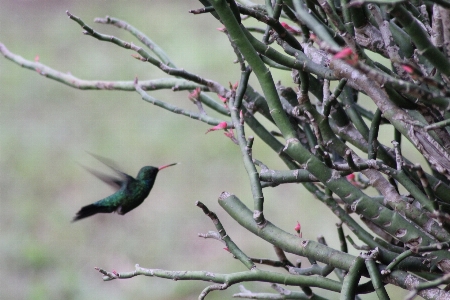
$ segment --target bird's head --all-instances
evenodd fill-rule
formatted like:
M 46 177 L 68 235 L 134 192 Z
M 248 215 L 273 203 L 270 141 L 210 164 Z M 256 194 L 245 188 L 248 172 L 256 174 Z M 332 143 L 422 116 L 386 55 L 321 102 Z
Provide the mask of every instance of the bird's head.
M 159 171 L 163 169 L 177 164 L 178 163 L 172 163 L 174 164 L 170 164 L 159 167 L 147 166 L 141 168 L 137 176 L 137 179 L 142 180 L 149 180 L 154 179 Z

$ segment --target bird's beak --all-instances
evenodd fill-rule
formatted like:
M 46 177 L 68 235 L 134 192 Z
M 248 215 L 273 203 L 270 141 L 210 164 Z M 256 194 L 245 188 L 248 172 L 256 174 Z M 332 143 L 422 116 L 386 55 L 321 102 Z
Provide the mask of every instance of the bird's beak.
M 173 164 L 164 165 L 159 167 L 158 170 L 161 170 L 171 166 L 173 166 L 179 163 L 171 163 Z

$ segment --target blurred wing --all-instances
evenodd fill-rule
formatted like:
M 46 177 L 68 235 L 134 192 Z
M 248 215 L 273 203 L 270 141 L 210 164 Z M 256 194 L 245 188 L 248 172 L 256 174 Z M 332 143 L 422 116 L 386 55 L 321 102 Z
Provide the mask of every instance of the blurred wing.
M 94 170 L 85 166 L 81 165 L 83 168 L 96 177 L 102 181 L 109 185 L 115 190 L 116 190 L 120 189 L 124 181 L 124 178 L 119 178 L 108 175 Z
M 118 174 L 122 179 L 122 181 L 127 181 L 134 180 L 134 178 L 127 174 L 119 170 L 115 163 L 111 160 L 107 158 L 94 154 L 90 152 L 86 151 L 86 152 L 99 161 L 107 166 Z

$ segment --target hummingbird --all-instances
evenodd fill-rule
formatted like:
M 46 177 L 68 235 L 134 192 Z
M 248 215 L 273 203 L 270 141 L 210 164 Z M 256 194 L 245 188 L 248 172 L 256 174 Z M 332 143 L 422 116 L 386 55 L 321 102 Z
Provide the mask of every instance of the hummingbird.
M 116 212 L 120 215 L 124 215 L 142 204 L 149 194 L 154 184 L 157 175 L 159 171 L 171 166 L 176 165 L 176 163 L 165 165 L 159 167 L 147 166 L 142 167 L 135 178 L 105 163 L 105 159 L 93 154 L 90 154 L 113 170 L 118 174 L 119 178 L 109 176 L 85 167 L 89 172 L 117 190 L 115 193 L 105 198 L 86 206 L 82 207 L 76 214 L 72 221 L 74 222 L 99 213 L 109 213 Z

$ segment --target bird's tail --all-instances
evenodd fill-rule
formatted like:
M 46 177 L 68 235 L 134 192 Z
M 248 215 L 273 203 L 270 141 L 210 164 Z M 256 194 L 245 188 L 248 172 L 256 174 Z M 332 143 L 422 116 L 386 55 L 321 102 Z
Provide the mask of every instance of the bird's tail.
M 98 213 L 108 213 L 112 212 L 110 207 L 99 205 L 94 203 L 83 207 L 78 211 L 76 215 L 73 219 L 72 222 L 74 222 L 80 220 Z

